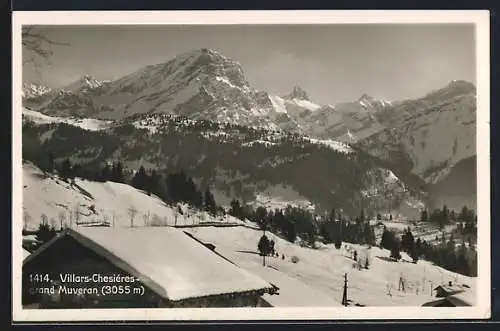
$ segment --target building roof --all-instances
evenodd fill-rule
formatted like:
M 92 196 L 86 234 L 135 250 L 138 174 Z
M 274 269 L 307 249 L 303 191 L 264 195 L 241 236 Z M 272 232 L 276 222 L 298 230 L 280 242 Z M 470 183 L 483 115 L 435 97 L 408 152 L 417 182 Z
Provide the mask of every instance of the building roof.
M 23 259 L 24 259 L 30 255 L 31 255 L 31 253 L 23 247 Z
M 451 306 L 455 307 L 468 306 L 474 306 L 476 301 L 474 293 L 470 291 L 465 291 L 451 295 L 432 301 L 426 303 L 422 306 L 438 306 L 447 303 Z
M 243 292 L 264 291 L 272 289 L 272 285 L 260 278 L 222 258 L 199 242 L 195 241 L 180 230 L 168 227 L 142 227 L 132 228 L 82 227 L 75 230 L 67 230 L 40 248 L 23 263 L 28 263 L 41 253 L 49 246 L 66 235 L 71 236 L 84 246 L 102 256 L 119 268 L 136 277 L 146 286 L 159 295 L 171 301 L 177 301 L 192 298 Z
M 440 285 L 435 288 L 434 290 L 441 290 L 447 294 L 448 295 L 449 295 L 465 291 L 465 288 L 462 286 L 458 284 L 443 284 L 445 285 Z
M 455 305 L 453 306 L 474 306 L 476 302 L 475 292 L 471 291 L 462 291 L 464 292 L 457 293 L 446 298 L 449 301 Z

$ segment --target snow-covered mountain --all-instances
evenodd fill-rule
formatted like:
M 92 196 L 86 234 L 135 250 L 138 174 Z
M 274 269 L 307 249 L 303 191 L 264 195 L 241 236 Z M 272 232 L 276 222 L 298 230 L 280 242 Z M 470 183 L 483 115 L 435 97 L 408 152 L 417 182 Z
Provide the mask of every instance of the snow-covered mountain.
M 106 80 L 98 80 L 89 75 L 84 75 L 74 82 L 70 84 L 61 88 L 62 91 L 74 93 L 84 92 L 89 92 L 104 88 L 112 81 Z
M 48 87 L 43 85 L 31 83 L 24 83 L 23 86 L 22 93 L 22 97 L 26 99 L 30 99 L 34 98 L 39 97 L 50 92 L 51 92 L 51 88 Z
M 325 139 L 339 139 L 351 142 L 353 138 L 345 136 L 348 132 L 363 138 L 367 133 L 359 133 L 360 130 L 375 130 L 379 127 L 371 114 L 373 110 L 388 106 L 391 103 L 364 95 L 357 101 L 334 106 L 318 104 L 309 99 L 308 92 L 296 85 L 290 93 L 282 97 L 254 89 L 246 80 L 243 69 L 239 63 L 211 49 L 199 49 L 178 56 L 164 63 L 148 66 L 114 81 L 99 81 L 89 76 L 82 76 L 79 80 L 59 90 L 50 98 L 45 98 L 36 106 L 30 105 L 31 109 L 53 116 L 75 116 L 119 120 L 138 114 L 153 113 L 166 113 L 196 119 L 200 119 L 302 133 Z
M 444 179 L 457 162 L 475 156 L 475 86 L 465 81 L 452 81 L 446 86 L 414 100 L 390 101 L 364 94 L 354 101 L 334 104 L 318 104 L 310 99 L 310 94 L 297 85 L 287 95 L 279 96 L 255 89 L 246 80 L 242 67 L 238 62 L 210 49 L 198 49 L 178 56 L 163 63 L 147 66 L 121 78 L 111 81 L 100 81 L 88 76 L 83 76 L 76 81 L 60 89 L 50 89 L 26 85 L 24 96 L 25 107 L 32 113 L 24 115 L 40 121 L 64 122 L 62 118 L 73 118 L 67 124 L 77 118 L 87 121 L 91 118 L 96 129 L 108 127 L 110 122 L 100 122 L 95 120 L 115 121 L 118 126 L 124 123 L 132 124 L 138 129 L 147 127 L 153 136 L 163 124 L 151 124 L 151 120 L 156 121 L 154 114 L 171 116 L 198 122 L 224 123 L 277 132 L 283 135 L 292 134 L 310 138 L 309 143 L 328 145 L 343 143 L 352 144 L 377 158 L 387 161 L 402 173 L 410 172 L 433 185 Z M 255 137 L 241 143 L 243 148 L 257 148 L 261 146 L 277 149 L 280 145 L 265 138 Z M 58 120 L 42 119 L 40 115 L 49 116 Z
M 278 118 L 282 122 L 287 122 L 286 115 L 275 110 L 268 94 L 251 88 L 245 78 L 240 64 L 210 49 L 201 49 L 180 55 L 164 63 L 148 66 L 114 81 L 101 82 L 87 76 L 62 89 L 55 98 L 35 109 L 43 113 L 64 116 L 78 115 L 103 119 L 121 119 L 138 114 L 151 113 L 167 113 L 197 119 L 202 119 L 249 125 L 257 125 L 269 128 L 277 129 L 274 119 Z
M 333 105 L 325 105 L 320 107 L 314 112 L 303 113 L 299 121 L 301 127 L 304 132 L 312 136 L 323 138 L 330 138 L 339 140 L 350 143 L 353 143 L 383 129 L 383 124 L 377 118 L 376 113 L 392 105 L 390 102 L 383 99 L 378 99 L 364 94 L 358 100 L 351 102 L 340 103 Z
M 386 117 L 386 124 L 390 122 L 391 126 L 360 141 L 357 146 L 375 156 L 389 161 L 418 175 L 430 184 L 435 184 L 447 176 L 456 164 L 476 155 L 476 90 L 473 84 L 462 81 L 452 81 L 445 87 L 430 93 L 419 99 L 406 101 L 393 108 L 384 111 L 378 114 L 379 118 Z M 474 186 L 469 189 L 474 190 Z

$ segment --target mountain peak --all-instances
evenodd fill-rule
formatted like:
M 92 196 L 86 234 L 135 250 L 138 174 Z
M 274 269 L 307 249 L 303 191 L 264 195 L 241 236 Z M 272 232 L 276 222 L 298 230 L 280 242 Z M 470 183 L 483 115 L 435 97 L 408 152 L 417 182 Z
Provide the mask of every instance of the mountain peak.
M 204 64 L 215 63 L 227 61 L 232 61 L 227 57 L 213 49 L 207 48 L 200 48 L 188 52 L 174 58 L 174 60 L 182 60 L 186 58 L 190 58 L 197 59 L 201 60 Z
M 34 83 L 23 83 L 22 96 L 25 98 L 31 98 L 39 96 L 41 96 L 50 92 L 51 92 L 51 88 L 48 87 L 40 84 Z
M 90 75 L 86 74 L 80 76 L 80 78 L 75 81 L 67 86 L 63 87 L 63 90 L 71 92 L 76 92 L 82 90 L 94 89 L 102 87 L 105 84 L 109 82 L 110 81 L 101 81 L 96 79 Z
M 426 94 L 425 98 L 429 98 L 436 99 L 434 98 L 444 99 L 442 100 L 452 98 L 457 96 L 476 92 L 476 88 L 474 84 L 471 83 L 464 80 L 451 80 L 448 84 L 441 88 L 430 92 L 430 93 Z
M 369 101 L 367 102 L 375 101 L 375 98 L 365 93 L 361 95 L 358 99 L 358 101 Z
M 295 85 L 291 93 L 284 98 L 287 99 L 294 99 L 305 100 L 309 101 L 309 98 L 307 92 L 301 88 L 302 87 Z
M 383 99 L 378 99 L 371 96 L 365 93 L 360 96 L 357 101 L 360 104 L 365 108 L 383 107 L 391 105 L 391 102 L 387 101 Z
M 475 91 L 476 88 L 475 85 L 470 82 L 463 80 L 452 80 L 448 83 L 447 87 L 449 88 L 458 89 L 465 91 Z

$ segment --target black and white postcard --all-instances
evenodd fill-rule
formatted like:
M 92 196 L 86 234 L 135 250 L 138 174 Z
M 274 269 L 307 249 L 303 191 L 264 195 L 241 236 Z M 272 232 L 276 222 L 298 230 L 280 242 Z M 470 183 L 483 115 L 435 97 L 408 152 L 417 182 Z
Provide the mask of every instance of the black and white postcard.
M 13 41 L 13 312 L 15 321 L 159 320 L 434 319 L 487 318 L 490 314 L 489 40 L 489 13 L 485 11 L 202 11 L 194 12 L 13 12 Z

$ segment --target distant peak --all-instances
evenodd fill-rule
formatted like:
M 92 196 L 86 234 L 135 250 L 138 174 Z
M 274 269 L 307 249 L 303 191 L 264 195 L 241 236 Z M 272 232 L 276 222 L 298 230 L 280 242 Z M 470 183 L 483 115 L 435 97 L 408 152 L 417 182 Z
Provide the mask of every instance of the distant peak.
M 364 108 L 383 107 L 390 106 L 391 102 L 384 99 L 376 98 L 373 97 L 367 94 L 363 94 L 358 98 L 357 102 L 363 106 Z
M 181 58 L 188 56 L 186 57 L 202 57 L 206 59 L 211 61 L 224 60 L 228 60 L 228 58 L 220 53 L 213 49 L 207 48 L 199 48 L 201 49 L 196 49 L 179 56 Z
M 471 89 L 471 90 L 475 89 L 475 85 L 470 82 L 463 80 L 452 80 L 448 83 L 448 87 L 458 87 L 467 89 Z
M 83 75 L 82 75 L 80 79 L 83 80 L 94 80 L 94 78 L 90 75 L 85 75 L 87 74 Z
M 358 101 L 374 101 L 375 99 L 375 98 L 367 94 L 362 94 L 358 99 Z
M 310 101 L 308 95 L 306 91 L 304 90 L 299 86 L 294 86 L 294 87 L 291 93 L 284 98 L 289 99 L 297 99 Z
M 451 80 L 443 87 L 432 91 L 427 94 L 426 93 L 426 97 L 433 97 L 438 96 L 447 98 L 463 94 L 474 93 L 476 92 L 476 88 L 474 84 L 471 83 L 464 80 Z

